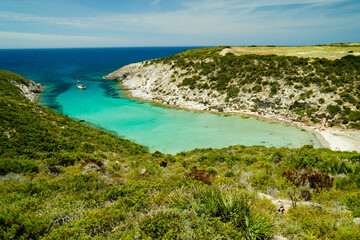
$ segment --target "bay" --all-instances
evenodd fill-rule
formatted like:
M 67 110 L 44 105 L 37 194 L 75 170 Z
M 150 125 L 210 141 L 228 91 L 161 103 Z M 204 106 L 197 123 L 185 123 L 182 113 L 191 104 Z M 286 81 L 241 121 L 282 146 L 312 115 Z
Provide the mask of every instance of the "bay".
M 157 47 L 155 48 L 100 48 L 78 49 L 34 49 L 12 50 L 0 50 L 0 68 L 18 73 L 45 86 L 45 90 L 41 97 L 41 102 L 54 110 L 67 115 L 78 120 L 84 120 L 100 128 L 111 131 L 120 136 L 146 146 L 152 151 L 158 150 L 165 153 L 176 153 L 197 148 L 220 148 L 232 145 L 244 145 L 248 146 L 261 145 L 279 147 L 300 147 L 307 144 L 312 144 L 316 147 L 322 147 L 313 133 L 291 126 L 279 123 L 272 123 L 252 118 L 244 118 L 238 115 L 227 116 L 219 114 L 195 112 L 155 106 L 149 103 L 144 103 L 131 100 L 124 96 L 114 81 L 102 79 L 107 74 L 125 65 L 149 59 L 169 56 L 193 47 Z M 81 73 L 88 90 L 81 90 L 76 87 L 76 75 Z

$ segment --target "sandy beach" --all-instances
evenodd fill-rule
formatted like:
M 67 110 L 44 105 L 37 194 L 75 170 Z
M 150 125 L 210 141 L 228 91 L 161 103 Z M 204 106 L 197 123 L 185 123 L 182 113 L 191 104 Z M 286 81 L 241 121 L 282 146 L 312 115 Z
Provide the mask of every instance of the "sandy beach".
M 324 147 L 329 148 L 332 150 L 339 151 L 355 151 L 360 152 L 360 131 L 351 130 L 347 130 L 329 129 L 321 130 L 315 129 L 314 131 L 316 135 L 321 142 L 324 146 Z
M 307 125 L 306 123 L 296 122 L 290 119 L 288 119 L 282 116 L 272 115 L 263 115 L 256 113 L 252 113 L 249 111 L 239 111 L 236 113 L 242 114 L 249 115 L 257 117 L 274 121 L 283 122 L 289 124 L 294 125 L 309 131 L 313 132 L 319 141 L 320 141 L 324 148 L 328 148 L 335 151 L 353 151 L 360 152 L 360 130 L 346 130 L 338 128 L 319 128 Z

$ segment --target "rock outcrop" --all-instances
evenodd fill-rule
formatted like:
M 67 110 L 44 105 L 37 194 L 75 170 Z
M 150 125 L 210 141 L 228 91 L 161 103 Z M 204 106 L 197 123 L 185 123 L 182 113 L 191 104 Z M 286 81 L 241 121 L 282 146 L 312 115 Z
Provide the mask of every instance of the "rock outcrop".
M 317 105 L 318 95 L 311 97 L 305 101 L 294 100 L 292 96 L 296 96 L 302 94 L 291 89 L 285 89 L 277 94 L 269 98 L 267 91 L 255 93 L 242 92 L 236 99 L 226 99 L 226 95 L 213 89 L 191 89 L 187 86 L 179 86 L 186 77 L 189 77 L 184 70 L 170 65 L 161 63 L 149 64 L 145 62 L 141 62 L 125 66 L 103 78 L 119 81 L 129 92 L 132 97 L 138 98 L 147 101 L 155 101 L 166 105 L 195 110 L 204 110 L 229 113 L 235 112 L 261 116 L 286 122 L 297 121 L 298 117 L 292 110 L 297 107 L 305 105 Z M 326 115 L 326 109 L 323 109 L 322 113 Z M 176 75 L 180 77 L 173 77 Z
M 347 128 L 360 129 L 360 86 L 357 82 L 360 64 L 360 58 L 353 56 L 347 56 L 337 60 L 317 59 L 277 56 L 273 55 L 265 56 L 256 55 L 238 56 L 228 53 L 223 56 L 220 52 L 221 48 L 206 48 L 202 49 L 191 50 L 166 58 L 151 60 L 126 66 L 104 77 L 120 81 L 124 87 L 128 89 L 131 96 L 145 100 L 149 100 L 182 108 L 223 112 L 236 112 L 254 115 L 287 122 L 299 122 L 326 127 L 335 125 Z
M 25 97 L 30 101 L 35 102 L 37 98 L 37 97 L 36 93 L 40 93 L 41 91 L 41 85 L 30 80 L 25 81 L 27 82 L 18 83 L 13 81 L 12 83 L 19 88 L 21 94 Z

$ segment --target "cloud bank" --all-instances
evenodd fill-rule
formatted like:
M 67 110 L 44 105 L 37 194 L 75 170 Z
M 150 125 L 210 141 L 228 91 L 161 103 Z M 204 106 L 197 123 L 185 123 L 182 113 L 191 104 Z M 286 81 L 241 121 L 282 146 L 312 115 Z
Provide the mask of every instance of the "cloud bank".
M 293 44 L 326 42 L 340 40 L 357 41 L 360 36 L 360 28 L 358 22 L 360 18 L 360 2 L 343 0 L 295 0 L 291 1 L 279 0 L 270 1 L 260 0 L 249 1 L 239 0 L 218 0 L 182 1 L 178 2 L 179 7 L 175 9 L 163 7 L 164 1 L 155 0 L 139 6 L 141 11 L 132 12 L 116 11 L 107 12 L 94 8 L 91 15 L 85 16 L 53 16 L 50 11 L 48 15 L 0 10 L 0 30 L 4 30 L 0 36 L 0 40 L 9 39 L 9 37 L 32 41 L 40 40 L 46 38 L 49 42 L 61 38 L 65 41 L 86 42 L 96 45 L 106 45 L 112 43 L 127 46 L 206 45 L 257 44 Z M 24 32 L 24 26 L 30 31 Z

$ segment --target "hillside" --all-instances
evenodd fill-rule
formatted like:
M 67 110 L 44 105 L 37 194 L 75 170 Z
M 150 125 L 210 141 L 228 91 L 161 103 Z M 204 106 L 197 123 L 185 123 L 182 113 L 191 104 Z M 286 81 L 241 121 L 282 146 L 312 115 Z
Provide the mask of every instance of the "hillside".
M 358 45 L 330 46 L 321 46 L 307 47 L 307 52 L 299 47 L 294 48 L 282 47 L 225 47 L 194 49 L 166 58 L 147 61 L 126 66 L 110 74 L 104 78 L 119 80 L 129 90 L 131 96 L 147 100 L 152 100 L 178 107 L 221 112 L 240 112 L 262 116 L 267 116 L 289 122 L 296 121 L 304 122 L 310 125 L 316 124 L 321 127 L 336 126 L 347 128 L 360 129 L 360 58 Z M 326 56 L 330 58 L 337 56 L 335 60 L 324 58 L 285 56 L 297 53 L 312 56 L 315 48 L 318 56 Z M 266 51 L 285 55 L 265 55 Z M 338 48 L 344 48 L 339 54 Z M 260 55 L 249 54 L 254 52 Z
M 246 55 L 250 54 L 263 55 L 270 55 L 272 54 L 282 56 L 290 56 L 312 58 L 318 58 L 335 59 L 339 59 L 347 55 L 351 54 L 355 56 L 360 56 L 360 43 L 339 43 L 337 44 L 320 45 L 310 46 L 282 47 L 270 46 L 263 46 L 241 47 L 233 47 L 225 49 L 219 54 L 224 55 L 227 53 L 232 53 L 236 55 Z
M 281 236 L 291 239 L 360 239 L 360 154 L 353 152 L 336 152 L 326 149 L 313 149 L 310 145 L 299 149 L 234 146 L 222 149 L 198 149 L 173 155 L 165 155 L 159 152 L 151 153 L 144 147 L 73 120 L 29 100 L 35 100 L 34 92 L 40 91 L 40 86 L 16 74 L 0 70 L 0 239 L 216 239 L 277 239 Z

